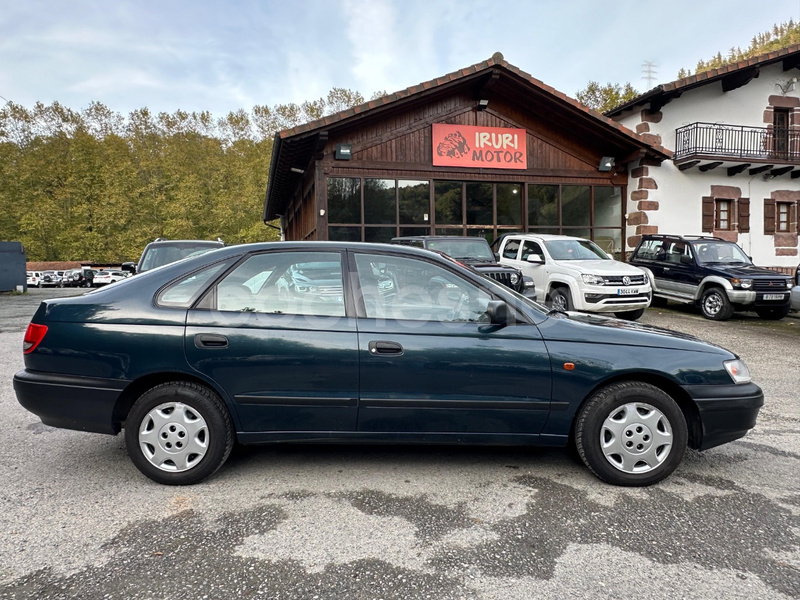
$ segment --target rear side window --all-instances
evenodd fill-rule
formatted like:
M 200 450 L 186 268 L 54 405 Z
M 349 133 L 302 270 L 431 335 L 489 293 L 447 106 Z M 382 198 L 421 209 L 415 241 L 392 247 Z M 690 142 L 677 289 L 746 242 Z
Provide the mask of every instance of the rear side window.
M 345 316 L 341 254 L 336 252 L 273 252 L 251 256 L 217 284 L 215 291 L 214 309 L 226 312 L 248 312 L 318 316 Z
M 506 244 L 503 250 L 503 257 L 509 259 L 516 260 L 520 246 L 520 242 L 517 240 L 509 240 Z
M 650 260 L 664 260 L 664 256 L 665 252 L 663 248 L 663 240 L 659 239 L 655 239 L 651 240 L 644 240 L 638 248 L 634 257 L 635 259 Z
M 188 308 L 199 295 L 202 290 L 217 274 L 219 274 L 228 263 L 222 262 L 210 266 L 195 272 L 172 284 L 161 292 L 158 296 L 156 302 L 159 306 L 180 307 Z

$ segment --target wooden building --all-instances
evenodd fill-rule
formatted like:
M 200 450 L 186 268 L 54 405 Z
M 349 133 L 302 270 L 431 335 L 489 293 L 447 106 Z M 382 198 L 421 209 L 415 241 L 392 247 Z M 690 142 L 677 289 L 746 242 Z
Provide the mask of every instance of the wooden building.
M 484 236 L 490 240 L 505 232 L 533 231 L 590 237 L 618 256 L 624 249 L 628 164 L 659 164 L 671 156 L 669 151 L 557 91 L 506 62 L 499 52 L 489 60 L 276 135 L 263 217 L 266 223 L 280 217 L 285 240 L 337 240 L 383 242 L 399 235 L 443 234 Z

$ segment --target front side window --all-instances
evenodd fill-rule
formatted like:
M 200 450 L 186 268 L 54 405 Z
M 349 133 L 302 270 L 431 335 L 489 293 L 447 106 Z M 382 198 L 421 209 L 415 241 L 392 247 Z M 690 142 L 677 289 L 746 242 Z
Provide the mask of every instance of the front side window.
M 403 257 L 363 254 L 357 254 L 356 261 L 360 290 L 367 318 L 421 321 L 450 322 L 480 322 L 487 319 L 485 312 L 491 297 L 487 292 L 438 265 L 421 260 Z
M 251 256 L 217 284 L 213 305 L 218 310 L 228 312 L 246 312 L 318 316 L 345 316 L 341 259 L 339 252 L 273 252 Z
M 540 246 L 537 242 L 528 240 L 523 243 L 523 246 L 521 260 L 526 262 L 528 258 L 533 255 L 537 255 L 543 259 L 544 255 Z

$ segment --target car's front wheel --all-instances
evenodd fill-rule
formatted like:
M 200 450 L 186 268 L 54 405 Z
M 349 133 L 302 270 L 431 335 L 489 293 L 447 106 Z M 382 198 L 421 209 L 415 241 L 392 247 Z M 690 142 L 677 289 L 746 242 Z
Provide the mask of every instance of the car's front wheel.
M 551 308 L 561 311 L 568 311 L 572 310 L 572 303 L 570 291 L 566 288 L 562 287 L 555 287 L 550 293 L 550 297 L 549 304 Z
M 700 306 L 703 316 L 708 319 L 720 321 L 730 319 L 734 312 L 734 309 L 730 302 L 724 289 L 717 287 L 712 287 L 705 291 L 701 299 Z
M 125 434 L 126 447 L 131 460 L 141 472 L 154 481 L 170 485 L 186 485 L 198 483 L 211 475 L 220 468 L 230 454 L 234 441 L 233 425 L 229 414 L 222 400 L 209 389 L 191 382 L 169 382 L 157 386 L 147 391 L 136 401 L 126 421 Z
M 585 403 L 577 415 L 575 425 L 575 442 L 580 457 L 590 470 L 602 479 L 614 485 L 629 486 L 645 486 L 659 482 L 672 473 L 682 460 L 688 440 L 687 424 L 681 409 L 673 399 L 662 390 L 650 384 L 639 382 L 619 382 L 601 389 Z

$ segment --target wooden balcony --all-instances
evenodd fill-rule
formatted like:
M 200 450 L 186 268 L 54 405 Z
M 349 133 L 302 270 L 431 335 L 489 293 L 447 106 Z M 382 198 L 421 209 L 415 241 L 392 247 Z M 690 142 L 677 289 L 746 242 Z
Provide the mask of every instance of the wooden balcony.
M 786 128 L 758 127 L 699 122 L 687 125 L 677 129 L 674 156 L 674 163 L 683 171 L 696 167 L 701 171 L 708 171 L 721 167 L 726 168 L 729 176 L 747 172 L 750 176 L 761 173 L 775 177 L 791 173 L 792 178 L 800 177 L 800 130 Z

